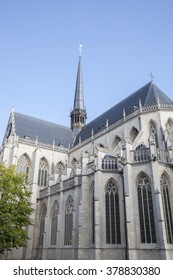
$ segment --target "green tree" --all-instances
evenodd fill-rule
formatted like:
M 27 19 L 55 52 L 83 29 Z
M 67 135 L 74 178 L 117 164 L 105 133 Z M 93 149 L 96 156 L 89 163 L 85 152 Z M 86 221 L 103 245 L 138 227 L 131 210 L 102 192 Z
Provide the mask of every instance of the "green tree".
M 15 166 L 6 167 L 5 164 L 0 164 L 0 253 L 5 252 L 11 251 L 13 248 L 17 248 L 21 247 L 26 246 L 28 238 L 27 229 L 26 229 L 28 225 L 32 225 L 32 221 L 30 216 L 33 211 L 32 205 L 29 199 L 32 193 L 28 189 L 24 174 L 17 174 L 15 170 Z

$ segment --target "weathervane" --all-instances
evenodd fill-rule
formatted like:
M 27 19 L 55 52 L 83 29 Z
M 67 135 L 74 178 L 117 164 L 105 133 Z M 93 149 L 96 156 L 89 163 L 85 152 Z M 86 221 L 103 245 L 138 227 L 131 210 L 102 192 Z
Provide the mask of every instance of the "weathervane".
M 152 70 L 149 75 L 148 73 L 149 77 L 150 76 L 152 82 L 154 81 L 152 80 L 156 77 L 152 74 Z
M 81 44 L 79 44 L 79 49 L 78 47 L 79 53 L 80 58 L 81 57 L 83 49 L 83 45 Z

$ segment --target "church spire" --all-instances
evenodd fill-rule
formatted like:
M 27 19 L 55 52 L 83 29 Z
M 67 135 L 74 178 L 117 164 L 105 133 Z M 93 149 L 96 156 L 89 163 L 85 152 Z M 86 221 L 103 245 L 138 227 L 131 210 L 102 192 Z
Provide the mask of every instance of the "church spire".
M 77 74 L 76 85 L 75 94 L 74 105 L 73 109 L 80 109 L 84 110 L 84 105 L 83 88 L 82 72 L 81 59 L 81 54 L 79 57 L 78 69 Z
M 71 128 L 73 131 L 76 136 L 85 125 L 86 123 L 86 111 L 84 105 L 83 85 L 82 74 L 81 55 L 82 49 L 82 45 L 80 45 L 79 48 L 79 58 L 77 74 L 76 85 L 75 91 L 74 104 L 73 109 L 71 113 Z

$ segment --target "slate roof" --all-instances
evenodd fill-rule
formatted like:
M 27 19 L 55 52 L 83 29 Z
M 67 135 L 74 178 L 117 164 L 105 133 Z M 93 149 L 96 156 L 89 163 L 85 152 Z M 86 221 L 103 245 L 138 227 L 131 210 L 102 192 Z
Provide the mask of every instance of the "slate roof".
M 76 138 L 75 143 L 75 145 L 79 143 L 79 138 L 81 142 L 82 141 L 89 138 L 92 134 L 92 129 L 95 135 L 97 133 L 106 126 L 107 119 L 108 121 L 109 126 L 110 125 L 114 123 L 123 118 L 123 113 L 124 109 L 125 111 L 126 116 L 130 114 L 136 109 L 139 107 L 139 99 L 141 102 L 142 107 L 153 105 L 158 103 L 158 97 L 160 103 L 172 103 L 172 100 L 162 91 L 154 84 L 154 83 L 150 82 L 144 86 L 111 108 L 89 123 L 83 128 Z
M 80 132 L 76 138 L 75 145 L 79 143 L 79 139 L 83 141 L 91 137 L 93 131 L 94 135 L 95 134 L 102 130 L 106 125 L 108 120 L 108 126 L 112 124 L 123 118 L 123 111 L 125 110 L 126 116 L 130 114 L 139 107 L 139 99 L 143 108 L 152 105 L 157 104 L 159 99 L 159 103 L 172 103 L 172 100 L 152 82 L 150 82 L 117 104 L 86 125 Z M 73 144 L 74 140 L 74 135 L 71 129 L 67 127 L 49 122 L 15 112 L 15 123 L 16 135 L 22 138 L 28 138 L 35 141 L 37 138 L 39 142 L 46 144 L 53 145 L 53 141 L 55 146 L 62 146 L 67 148 Z
M 15 125 L 16 135 L 22 138 L 28 138 L 32 140 L 34 140 L 38 139 L 38 142 L 46 144 L 53 145 L 53 140 L 55 145 L 56 146 L 62 146 L 66 148 L 67 148 L 73 143 L 74 137 L 74 136 L 71 129 L 67 127 L 56 124 L 42 120 L 15 112 Z

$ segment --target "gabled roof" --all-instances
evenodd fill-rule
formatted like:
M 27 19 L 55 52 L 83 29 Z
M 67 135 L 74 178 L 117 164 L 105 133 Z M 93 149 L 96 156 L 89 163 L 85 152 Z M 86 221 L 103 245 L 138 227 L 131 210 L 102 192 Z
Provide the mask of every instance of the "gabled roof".
M 139 107 L 139 102 L 141 102 L 142 107 L 157 104 L 158 102 L 163 103 L 172 103 L 172 100 L 153 83 L 151 82 L 150 82 L 120 102 L 92 121 L 85 126 L 78 135 L 76 139 L 75 144 L 79 143 L 79 140 L 82 141 L 91 137 L 92 133 L 96 134 L 97 133 L 106 126 L 107 121 L 109 126 L 110 125 L 114 123 L 123 118 L 123 113 L 124 111 L 126 116 L 130 114 Z
M 38 142 L 51 145 L 60 146 L 67 148 L 73 143 L 74 137 L 74 136 L 70 128 L 56 124 L 42 120 L 15 112 L 14 114 L 15 118 L 15 129 L 16 135 L 22 138 L 28 138 L 32 140 L 38 140 Z

